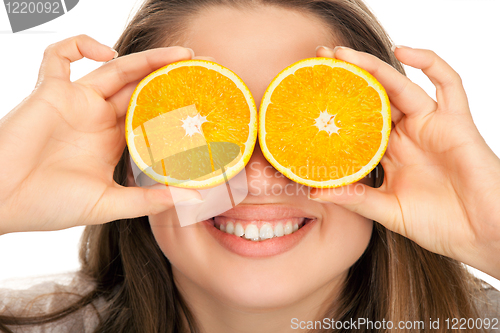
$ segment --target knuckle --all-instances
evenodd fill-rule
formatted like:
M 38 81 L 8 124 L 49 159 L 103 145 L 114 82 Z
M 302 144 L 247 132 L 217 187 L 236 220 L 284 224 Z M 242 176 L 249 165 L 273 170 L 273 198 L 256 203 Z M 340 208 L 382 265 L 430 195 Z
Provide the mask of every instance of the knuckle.
M 154 205 L 154 206 L 149 207 L 147 215 L 150 216 L 152 216 L 157 215 L 161 213 L 165 210 L 164 207 L 158 205 Z
M 66 41 L 70 44 L 75 44 L 75 45 L 80 43 L 87 39 L 91 38 L 85 34 L 80 34 L 75 36 L 69 37 Z
M 394 89 L 393 94 L 396 97 L 400 96 L 406 91 L 407 91 L 409 84 L 410 86 L 411 81 L 408 79 L 404 80 L 403 79 L 403 83 L 399 85 Z
M 79 36 L 75 36 L 68 38 L 68 42 L 70 43 L 74 43 L 78 42 L 79 39 L 80 41 L 81 37 L 80 37 L 81 35 L 77 35 Z
M 128 79 L 129 79 L 128 75 L 118 63 L 114 63 L 113 65 L 114 67 L 113 69 L 116 73 L 118 77 L 121 82 L 129 82 Z M 111 63 L 113 63 L 112 61 Z
M 444 86 L 454 86 L 461 85 L 462 83 L 462 79 L 458 73 L 452 69 L 450 68 L 449 70 L 445 72 L 441 80 L 442 82 L 441 84 Z
M 435 51 L 427 49 L 428 50 L 425 50 L 429 55 L 430 56 L 434 58 L 439 58 L 439 57 Z
M 423 54 L 424 58 L 426 58 L 429 63 L 434 64 L 435 64 L 440 57 L 439 57 L 435 51 L 428 49 L 420 49 L 421 53 Z
M 153 191 L 146 191 L 144 194 L 145 203 L 146 202 L 150 203 L 147 209 L 147 215 L 155 215 L 159 214 L 163 212 L 171 206 L 168 203 L 167 205 L 159 203 L 158 202 L 155 197 L 156 194 L 157 196 L 157 192 Z
M 57 55 L 57 51 L 61 48 L 68 44 L 75 43 L 76 43 L 80 40 L 90 38 L 89 36 L 84 34 L 80 34 L 80 35 L 70 37 L 61 41 L 51 44 L 44 50 L 44 56 L 46 56 Z
M 440 58 L 436 52 L 430 49 L 418 49 L 419 52 L 423 53 L 423 55 L 427 58 L 432 59 L 432 61 L 434 61 L 438 58 Z
M 375 59 L 373 59 L 373 75 L 375 76 L 379 75 L 382 70 L 382 63 L 381 65 L 380 61 L 376 61 L 379 59 L 375 57 Z
M 95 40 L 91 37 L 85 34 L 82 34 L 75 36 L 75 41 L 81 43 L 86 41 L 89 42 L 95 42 Z
M 373 54 L 366 53 L 364 54 L 359 55 L 362 56 L 366 56 L 366 65 L 371 73 L 372 75 L 377 76 L 384 69 L 383 65 L 383 61 Z
M 67 39 L 70 40 L 72 42 L 76 42 L 89 38 L 86 34 L 78 34 L 80 35 L 73 36 Z
M 461 76 L 438 55 L 435 51 L 431 50 L 424 50 L 427 56 L 430 60 L 427 68 L 435 67 L 439 67 L 442 74 L 442 77 L 440 81 L 442 81 L 442 85 L 455 85 L 463 83 Z
M 49 45 L 44 51 L 44 57 L 52 56 L 52 55 L 56 54 L 57 44 L 58 43 L 56 43 Z

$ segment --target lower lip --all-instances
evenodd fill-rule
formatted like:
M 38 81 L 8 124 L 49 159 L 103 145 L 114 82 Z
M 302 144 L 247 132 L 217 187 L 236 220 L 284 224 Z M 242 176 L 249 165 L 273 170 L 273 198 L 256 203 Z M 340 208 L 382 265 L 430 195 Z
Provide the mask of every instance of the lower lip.
M 228 250 L 238 255 L 246 257 L 265 257 L 277 255 L 285 252 L 295 247 L 314 226 L 316 223 L 316 219 L 312 219 L 299 229 L 291 234 L 279 237 L 275 237 L 264 241 L 251 241 L 219 230 L 208 220 L 201 222 L 207 230 L 218 242 L 222 246 Z

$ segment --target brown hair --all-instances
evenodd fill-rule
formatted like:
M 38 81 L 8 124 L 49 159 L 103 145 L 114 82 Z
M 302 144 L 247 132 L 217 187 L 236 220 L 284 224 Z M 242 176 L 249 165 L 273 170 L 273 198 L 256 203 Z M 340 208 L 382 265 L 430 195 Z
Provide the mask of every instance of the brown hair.
M 175 285 L 170 264 L 153 237 L 147 217 L 114 221 L 103 225 L 85 227 L 79 256 L 82 264 L 81 273 L 95 282 L 95 289 L 70 306 L 54 313 L 28 318 L 0 316 L 0 330 L 11 332 L 6 326 L 50 323 L 81 309 L 101 297 L 109 304 L 101 313 L 101 320 L 95 332 L 199 332 L 196 321 Z M 429 252 L 406 238 L 394 233 L 375 223 L 370 243 L 361 258 L 350 268 L 340 297 L 328 304 L 324 318 L 334 318 L 338 321 L 348 321 L 352 318 L 366 318 L 372 321 L 426 321 L 430 318 L 440 318 L 442 323 L 446 318 L 478 318 L 473 296 L 480 288 L 478 281 L 469 274 L 460 262 Z M 330 27 L 336 43 L 372 54 L 390 64 L 404 74 L 404 70 L 391 51 L 391 41 L 375 17 L 361 0 L 148 0 L 142 6 L 123 33 L 115 46 L 120 56 L 162 46 L 173 45 L 181 37 L 188 19 L 204 8 L 216 5 L 237 7 L 268 5 L 309 13 L 321 19 Z M 117 183 L 126 185 L 128 153 L 126 149 L 115 170 L 114 178 Z M 378 174 L 376 188 L 383 182 L 383 171 L 380 166 L 373 172 Z M 381 332 L 386 330 L 359 326 L 358 332 Z M 341 329 L 322 332 L 347 332 L 352 330 Z M 430 332 L 430 328 L 426 325 L 420 332 Z M 439 332 L 449 331 L 442 324 Z M 471 328 L 468 332 L 480 332 Z

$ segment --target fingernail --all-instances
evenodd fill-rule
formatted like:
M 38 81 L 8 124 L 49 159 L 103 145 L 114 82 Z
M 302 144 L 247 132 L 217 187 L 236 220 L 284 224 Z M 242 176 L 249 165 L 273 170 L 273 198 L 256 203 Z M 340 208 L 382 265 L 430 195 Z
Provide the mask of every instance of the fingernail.
M 400 45 L 393 45 L 391 48 L 391 49 L 393 53 L 396 49 L 397 48 L 402 48 L 411 49 L 411 47 Z
M 112 48 L 110 48 L 112 52 L 113 51 L 114 52 L 114 56 L 113 59 L 116 59 L 119 55 L 117 51 Z
M 317 194 L 318 190 L 313 188 L 308 191 L 307 198 L 310 200 L 315 201 L 321 203 L 332 203 L 328 201 L 327 201 L 317 198 L 311 198 L 311 193 L 315 194 L 316 192 Z
M 333 202 L 323 200 L 318 198 L 307 198 L 310 200 L 321 203 L 331 203 Z
M 344 50 L 350 49 L 344 46 L 336 46 L 333 50 L 333 52 L 334 56 L 336 52 L 341 49 Z
M 195 55 L 194 50 L 190 48 L 185 48 L 188 49 L 191 53 L 192 54 L 191 58 L 195 57 Z
M 181 205 L 188 205 L 203 202 L 203 199 L 201 195 L 197 190 L 184 188 L 174 187 L 169 186 L 169 189 L 171 193 L 171 195 L 176 205 L 179 203 L 184 203 Z
M 174 202 L 175 206 L 187 206 L 199 204 L 204 202 L 205 201 L 197 198 L 190 198 L 188 199 L 183 199 L 179 201 L 176 201 Z
M 330 48 L 326 46 L 318 46 L 316 49 L 317 52 L 320 48 L 322 48 L 330 52 L 334 51 Z

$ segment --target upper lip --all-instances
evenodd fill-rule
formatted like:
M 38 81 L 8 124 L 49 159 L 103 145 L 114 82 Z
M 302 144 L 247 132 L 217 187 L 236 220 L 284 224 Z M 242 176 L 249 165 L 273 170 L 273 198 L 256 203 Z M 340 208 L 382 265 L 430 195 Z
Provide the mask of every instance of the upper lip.
M 299 217 L 304 217 L 310 219 L 315 219 L 316 217 L 299 208 L 287 205 L 277 204 L 241 204 L 217 216 L 222 216 L 236 219 L 253 221 L 258 220 L 263 220 L 268 221 Z

